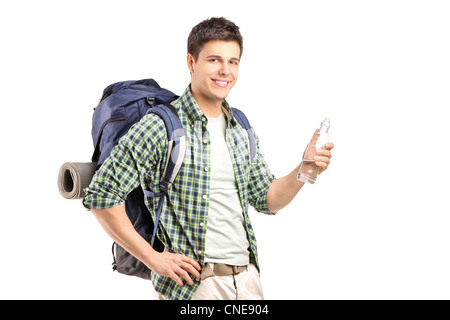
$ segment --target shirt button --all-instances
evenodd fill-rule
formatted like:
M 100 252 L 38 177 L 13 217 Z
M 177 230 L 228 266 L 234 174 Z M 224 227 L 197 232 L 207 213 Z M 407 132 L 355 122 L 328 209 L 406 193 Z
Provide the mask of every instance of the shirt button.
M 203 141 L 204 144 L 208 143 L 208 141 L 209 140 L 205 139 Z
M 204 226 L 204 223 L 202 222 L 201 221 L 199 225 L 202 227 Z
M 204 117 L 202 117 L 202 121 L 205 122 L 206 120 L 206 118 Z
M 208 167 L 204 167 L 204 171 L 208 171 L 210 169 Z
M 205 194 L 201 197 L 204 199 L 208 198 L 207 197 L 207 195 Z
M 201 255 L 202 255 L 202 251 L 200 250 L 198 250 L 198 254 Z

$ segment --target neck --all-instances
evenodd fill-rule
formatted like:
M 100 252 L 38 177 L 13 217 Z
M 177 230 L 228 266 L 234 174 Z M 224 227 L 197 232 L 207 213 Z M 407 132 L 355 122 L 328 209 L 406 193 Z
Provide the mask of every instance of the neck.
M 212 118 L 216 118 L 220 116 L 222 110 L 222 106 L 221 105 L 217 106 L 204 106 L 197 101 L 198 105 L 199 103 L 200 108 L 206 117 Z
M 219 117 L 222 110 L 222 106 L 223 100 L 219 99 L 209 99 L 200 93 L 198 93 L 194 90 L 193 90 L 191 86 L 191 92 L 193 97 L 199 106 L 201 110 L 204 114 L 205 116 L 213 118 Z

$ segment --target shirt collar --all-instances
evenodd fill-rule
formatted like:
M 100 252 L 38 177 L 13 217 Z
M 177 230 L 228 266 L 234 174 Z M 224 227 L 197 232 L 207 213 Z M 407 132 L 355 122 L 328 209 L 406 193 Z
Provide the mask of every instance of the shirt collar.
M 181 103 L 181 108 L 183 108 L 186 115 L 190 123 L 193 124 L 197 121 L 202 121 L 202 118 L 206 118 L 198 104 L 194 98 L 191 91 L 190 84 L 186 89 L 184 93 L 180 96 L 179 100 Z M 235 125 L 235 121 L 233 117 L 231 108 L 224 98 L 222 105 L 222 110 L 224 113 L 227 120 L 228 126 L 231 120 Z

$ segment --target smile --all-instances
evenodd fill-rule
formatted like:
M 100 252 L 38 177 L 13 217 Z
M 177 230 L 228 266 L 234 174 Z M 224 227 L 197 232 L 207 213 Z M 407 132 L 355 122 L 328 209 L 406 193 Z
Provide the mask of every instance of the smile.
M 224 88 L 228 87 L 228 86 L 230 83 L 230 81 L 228 81 L 216 80 L 212 79 L 213 83 L 214 83 L 218 86 L 222 88 Z

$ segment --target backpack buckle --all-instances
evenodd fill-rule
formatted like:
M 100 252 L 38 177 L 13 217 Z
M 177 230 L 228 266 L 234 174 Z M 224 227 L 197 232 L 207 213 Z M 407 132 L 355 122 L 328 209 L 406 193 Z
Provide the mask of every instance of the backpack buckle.
M 146 99 L 147 103 L 152 106 L 154 105 L 156 98 L 151 96 L 147 96 Z
M 162 192 L 166 192 L 168 190 L 169 186 L 169 182 L 165 181 L 161 181 L 160 184 L 160 188 Z

